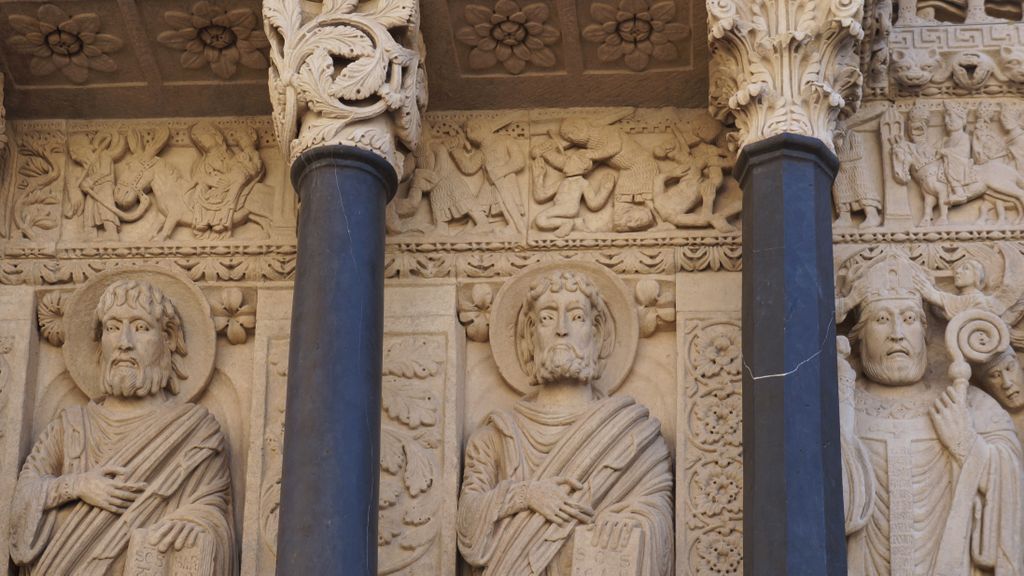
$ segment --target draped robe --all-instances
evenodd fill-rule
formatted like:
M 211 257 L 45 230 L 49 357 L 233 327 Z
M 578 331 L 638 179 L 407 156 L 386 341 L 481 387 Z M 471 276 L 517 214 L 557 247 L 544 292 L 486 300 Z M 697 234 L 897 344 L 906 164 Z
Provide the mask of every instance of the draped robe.
M 202 537 L 212 541 L 215 567 L 210 576 L 226 576 L 237 572 L 230 495 L 231 489 L 225 439 L 215 418 L 202 407 L 185 403 L 169 403 L 142 415 L 121 415 L 92 402 L 85 406 L 65 409 L 46 429 L 35 444 L 19 476 L 11 512 L 11 554 L 24 576 L 86 576 L 121 575 L 124 571 L 126 553 L 135 530 L 148 528 L 165 519 L 187 520 L 204 528 Z M 128 468 L 127 481 L 148 483 L 146 488 L 120 516 L 76 499 L 55 507 L 47 506 L 55 501 L 61 475 L 86 472 L 109 465 Z
M 626 396 L 600 399 L 573 413 L 537 405 L 530 397 L 517 403 L 513 412 L 497 412 L 490 415 L 482 428 L 473 434 L 467 447 L 464 480 L 459 502 L 458 525 L 459 548 L 465 560 L 475 567 L 474 573 L 489 576 L 569 576 L 571 572 L 573 531 L 579 523 L 575 519 L 559 527 L 524 505 L 527 484 L 555 477 L 567 477 L 581 482 L 595 512 L 595 523 L 606 510 L 624 513 L 637 522 L 642 534 L 641 575 L 668 576 L 672 565 L 672 484 L 671 459 L 657 420 L 649 416 L 648 410 Z
M 968 389 L 968 405 L 977 436 L 961 466 L 939 440 L 928 412 L 936 396 L 943 391 L 941 385 L 923 395 L 905 400 L 884 400 L 863 390 L 859 382 L 857 391 L 856 436 L 843 435 L 843 463 L 849 574 L 859 576 L 973 576 L 977 575 L 1018 576 L 1022 573 L 1022 450 L 1009 414 L 984 392 L 974 387 Z

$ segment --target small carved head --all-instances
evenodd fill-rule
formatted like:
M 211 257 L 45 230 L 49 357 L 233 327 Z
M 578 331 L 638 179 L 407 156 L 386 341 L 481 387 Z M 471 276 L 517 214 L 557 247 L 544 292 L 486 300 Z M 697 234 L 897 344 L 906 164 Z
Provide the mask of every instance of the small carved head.
M 561 123 L 560 130 L 560 135 L 571 144 L 579 146 L 584 146 L 589 144 L 591 128 L 587 121 L 581 118 L 567 118 Z
M 587 384 L 601 377 L 605 361 L 612 351 L 614 336 L 611 314 L 605 301 L 594 282 L 586 274 L 570 271 L 558 271 L 542 277 L 531 286 L 517 322 L 516 340 L 519 359 L 532 384 L 539 385 L 555 382 L 572 381 Z
M 926 140 L 929 121 L 929 110 L 921 105 L 916 105 L 908 111 L 908 126 L 910 139 L 915 142 L 922 142 Z
M 858 322 L 850 332 L 850 339 L 859 343 L 860 358 L 865 375 L 875 382 L 890 386 L 905 386 L 921 381 L 927 365 L 926 348 L 926 334 L 927 322 L 921 294 L 916 287 L 915 276 L 922 276 L 916 265 L 903 257 L 891 256 L 871 265 L 856 282 L 864 284 L 859 289 L 865 295 L 859 306 Z
M 939 60 L 939 52 L 934 48 L 924 49 L 905 49 L 893 51 L 893 60 L 891 66 L 894 76 L 901 85 L 911 88 L 920 88 L 926 85 L 931 81 Z
M 1012 348 L 1006 348 L 976 370 L 981 386 L 990 394 L 1005 408 L 1009 410 L 1014 410 L 1024 407 L 1024 371 L 1015 352 Z
M 223 133 L 211 122 L 204 120 L 194 124 L 190 130 L 190 137 L 193 142 L 201 151 L 205 153 L 215 149 L 224 149 L 227 145 Z
M 1017 46 L 1004 46 L 1000 48 L 1000 57 L 1002 64 L 1002 71 L 1012 82 L 1024 83 L 1024 48 Z
M 954 285 L 959 289 L 970 288 L 984 289 L 986 285 L 986 271 L 984 265 L 978 260 L 974 258 L 965 258 L 957 263 L 953 268 Z
M 1017 106 L 1003 105 L 1000 109 L 1000 121 L 1004 129 L 1008 131 L 1011 131 L 1021 126 L 1021 108 Z
M 947 101 L 944 105 L 945 112 L 944 119 L 945 128 L 949 132 L 957 132 L 961 131 L 965 128 L 967 119 L 967 109 L 961 104 L 954 102 Z
M 187 355 L 181 319 L 171 300 L 158 288 L 148 282 L 135 280 L 120 280 L 107 287 L 96 307 L 97 337 L 100 341 L 102 384 L 105 394 L 125 397 L 153 395 L 167 387 L 175 395 L 178 391 L 178 381 L 187 378 L 179 364 L 179 359 Z
M 259 135 L 255 128 L 248 126 L 239 126 L 229 130 L 227 134 L 227 142 L 232 145 L 236 146 L 243 150 L 255 150 L 259 141 Z
M 92 162 L 95 155 L 95 150 L 93 146 L 92 141 L 88 134 L 81 132 L 76 132 L 69 135 L 67 143 L 69 156 L 74 161 L 84 166 Z

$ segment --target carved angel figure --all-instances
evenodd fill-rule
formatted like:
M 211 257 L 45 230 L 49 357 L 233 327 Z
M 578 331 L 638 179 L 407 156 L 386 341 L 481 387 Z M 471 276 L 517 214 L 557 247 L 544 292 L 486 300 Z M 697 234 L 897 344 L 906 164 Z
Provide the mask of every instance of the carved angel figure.
M 927 372 L 927 321 L 920 288 L 925 272 L 905 257 L 890 253 L 869 264 L 854 281 L 849 294 L 858 310 L 857 323 L 849 334 L 861 370 L 854 387 L 852 409 L 841 410 L 841 432 L 849 574 L 929 574 L 957 576 L 988 574 L 1021 574 L 1024 567 L 1024 542 L 1022 538 L 1022 449 L 1009 414 L 988 394 L 966 383 L 971 371 L 950 370 L 953 382 Z M 848 382 L 855 375 L 840 361 L 841 382 Z
M 149 558 L 164 556 L 171 574 L 186 574 L 179 564 L 192 565 L 188 575 L 227 576 L 236 572 L 226 440 L 215 418 L 199 405 L 174 400 L 180 381 L 186 378 L 181 360 L 188 354 L 182 322 L 174 303 L 158 287 L 140 280 L 116 280 L 103 291 L 91 320 L 98 334 L 102 395 L 83 406 L 64 409 L 37 439 L 19 476 L 11 509 L 11 556 L 25 576 L 148 574 Z
M 631 398 L 620 396 L 606 397 L 592 384 L 601 377 L 605 361 L 614 345 L 614 321 L 600 290 L 585 272 L 553 271 L 537 276 L 528 289 L 515 326 L 515 353 L 536 390 L 517 402 L 511 411 L 494 411 L 471 437 L 466 450 L 464 479 L 459 500 L 458 539 L 461 554 L 474 568 L 474 574 L 570 576 L 576 563 L 603 550 L 629 564 L 635 574 L 668 576 L 672 565 L 672 486 L 671 459 L 657 420 Z

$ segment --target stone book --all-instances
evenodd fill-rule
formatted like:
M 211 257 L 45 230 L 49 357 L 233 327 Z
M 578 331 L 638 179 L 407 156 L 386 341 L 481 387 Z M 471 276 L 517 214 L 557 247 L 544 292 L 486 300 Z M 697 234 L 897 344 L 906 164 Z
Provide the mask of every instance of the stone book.
M 213 574 L 215 570 L 214 543 L 206 533 L 201 534 L 194 545 L 183 547 L 180 551 L 173 548 L 161 553 L 155 545 L 149 543 L 149 529 L 135 529 L 130 542 L 124 576 L 185 576 Z
M 596 537 L 596 529 L 593 525 L 575 529 L 573 541 L 573 565 L 572 576 L 641 576 L 641 558 L 643 547 L 643 531 L 634 527 L 623 545 L 616 548 L 612 543 L 603 548 Z

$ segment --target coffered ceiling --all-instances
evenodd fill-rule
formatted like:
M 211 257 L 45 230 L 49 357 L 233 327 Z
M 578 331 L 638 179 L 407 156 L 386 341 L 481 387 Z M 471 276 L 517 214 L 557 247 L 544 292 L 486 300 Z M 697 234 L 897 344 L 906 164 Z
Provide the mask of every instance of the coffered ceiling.
M 253 115 L 270 113 L 266 82 L 266 40 L 262 32 L 259 0 L 0 0 L 0 69 L 6 73 L 6 105 L 11 117 L 111 117 Z M 422 0 L 422 29 L 427 48 L 431 110 L 458 109 L 628 105 L 701 107 L 706 104 L 707 78 L 706 20 L 702 2 L 686 0 Z

